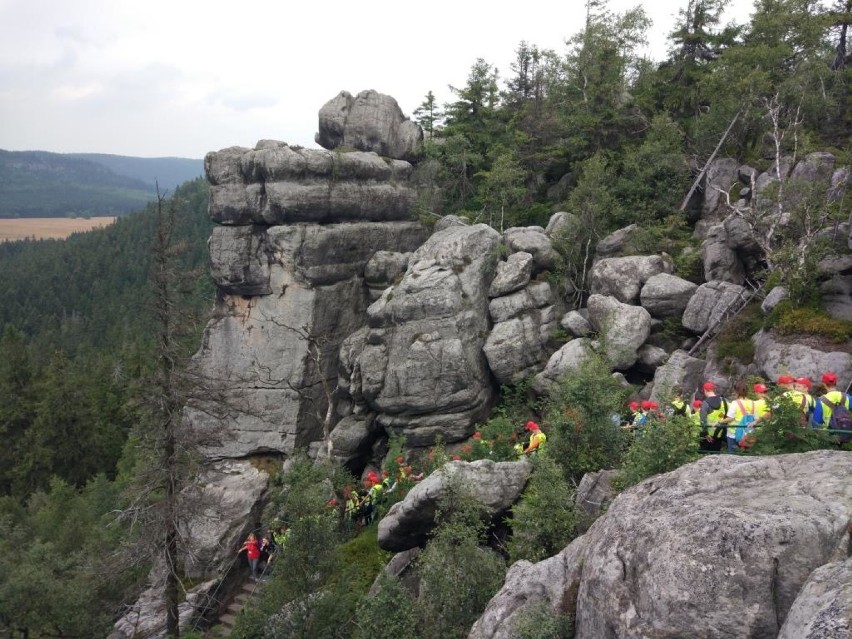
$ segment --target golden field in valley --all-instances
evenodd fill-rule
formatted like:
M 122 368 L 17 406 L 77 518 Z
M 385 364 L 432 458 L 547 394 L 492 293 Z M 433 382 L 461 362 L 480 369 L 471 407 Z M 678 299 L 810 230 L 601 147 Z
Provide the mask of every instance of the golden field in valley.
M 20 240 L 29 238 L 42 239 L 63 239 L 76 232 L 84 232 L 110 225 L 115 221 L 116 217 L 94 217 L 89 219 L 81 218 L 28 218 L 0 219 L 0 242 Z

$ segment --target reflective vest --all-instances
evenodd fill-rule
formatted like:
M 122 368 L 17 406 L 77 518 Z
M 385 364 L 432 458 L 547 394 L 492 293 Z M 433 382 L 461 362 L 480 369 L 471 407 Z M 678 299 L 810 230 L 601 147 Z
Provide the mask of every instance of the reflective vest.
M 532 454 L 538 451 L 538 450 L 542 450 L 546 441 L 546 435 L 538 429 L 531 434 L 528 449 L 528 454 Z
M 691 416 L 691 408 L 686 402 L 681 399 L 675 399 L 670 403 L 673 408 L 673 414 L 678 415 Z
M 770 405 L 768 400 L 764 398 L 761 398 L 754 401 L 754 407 L 756 419 L 759 421 L 766 417 L 771 411 Z
M 850 396 L 839 390 L 835 390 L 826 393 L 822 396 L 833 404 L 838 406 L 843 405 L 850 411 Z M 824 402 L 820 402 L 821 418 L 819 423 L 815 423 L 815 427 L 828 429 L 833 412 L 833 408 Z
M 815 402 L 813 398 L 810 394 L 795 390 L 789 390 L 782 394 L 782 397 L 787 397 L 806 415 L 813 411 L 815 406 Z

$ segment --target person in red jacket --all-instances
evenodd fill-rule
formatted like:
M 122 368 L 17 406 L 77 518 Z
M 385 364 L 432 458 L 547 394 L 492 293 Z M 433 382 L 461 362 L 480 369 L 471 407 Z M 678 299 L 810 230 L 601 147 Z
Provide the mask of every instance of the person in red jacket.
M 257 581 L 257 569 L 260 556 L 260 549 L 256 535 L 252 533 L 248 537 L 238 552 L 238 555 L 245 550 L 246 554 L 251 570 L 251 579 Z

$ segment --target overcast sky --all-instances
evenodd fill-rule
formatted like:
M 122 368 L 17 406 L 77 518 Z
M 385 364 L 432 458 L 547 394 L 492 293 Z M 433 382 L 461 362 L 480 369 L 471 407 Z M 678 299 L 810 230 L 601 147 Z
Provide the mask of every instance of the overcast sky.
M 424 2 L 273 0 L 141 0 L 0 0 L 0 149 L 94 152 L 150 157 L 159 156 L 202 157 L 206 152 L 234 145 L 251 146 L 264 137 L 312 147 L 319 108 L 343 89 L 354 94 L 368 88 L 394 96 L 408 116 L 432 89 L 441 104 L 452 99 L 447 85 L 463 86 L 473 62 L 480 57 L 498 67 L 504 79 L 520 40 L 565 53 L 565 40 L 582 26 L 585 3 L 581 0 L 500 2 L 428 0 Z M 657 0 L 642 3 L 654 23 L 648 55 L 661 60 L 676 13 L 688 0 Z M 734 0 L 729 15 L 738 22 L 746 22 L 752 0 Z M 610 0 L 610 9 L 620 12 L 638 3 L 626 0 Z

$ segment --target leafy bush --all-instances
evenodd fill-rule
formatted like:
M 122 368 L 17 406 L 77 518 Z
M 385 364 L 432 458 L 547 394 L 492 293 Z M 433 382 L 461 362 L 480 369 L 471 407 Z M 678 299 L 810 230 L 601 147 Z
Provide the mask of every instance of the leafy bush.
M 751 454 L 768 455 L 806 452 L 814 450 L 837 448 L 836 439 L 833 435 L 821 430 L 817 430 L 803 426 L 803 414 L 799 406 L 787 398 L 779 396 L 773 399 L 772 415 L 767 419 L 759 423 L 754 432 L 755 442 L 750 449 Z
M 748 364 L 752 362 L 754 355 L 754 345 L 750 338 L 754 334 L 763 328 L 764 319 L 759 304 L 752 304 L 745 308 L 735 317 L 726 323 L 716 340 L 716 354 L 719 359 L 732 358 L 744 364 Z
M 521 499 L 512 509 L 512 519 L 508 521 L 513 533 L 509 544 L 510 558 L 512 562 L 522 559 L 534 562 L 555 555 L 565 547 L 574 537 L 576 521 L 576 515 L 574 507 L 574 490 L 566 480 L 561 467 L 546 452 L 535 458 L 535 467 Z
M 698 447 L 692 422 L 688 417 L 674 416 L 664 421 L 650 418 L 625 455 L 624 463 L 613 484 L 619 491 L 632 486 L 651 476 L 671 471 L 698 458 Z
M 489 420 L 480 426 L 479 430 L 475 432 L 470 443 L 471 449 L 469 460 L 490 459 L 494 461 L 505 461 L 514 460 L 518 457 L 513 448 L 520 440 L 517 423 L 504 416 L 497 416 Z
M 414 638 L 417 619 L 414 600 L 398 579 L 383 572 L 378 577 L 378 588 L 375 596 L 363 598 L 356 611 L 354 639 L 391 639 Z
M 772 324 L 776 332 L 783 335 L 804 334 L 814 335 L 826 338 L 835 343 L 843 343 L 852 338 L 852 321 L 840 320 L 831 317 L 823 311 L 809 307 L 791 308 L 789 304 L 781 303 L 772 316 Z
M 627 393 L 612 376 L 608 364 L 600 357 L 594 356 L 573 372 L 565 376 L 552 394 L 545 411 L 544 429 L 548 437 L 547 446 L 551 457 L 558 460 L 568 479 L 578 483 L 585 473 L 608 468 L 615 468 L 620 464 L 625 436 L 620 426 L 620 414 Z
M 528 605 L 518 613 L 514 621 L 512 637 L 516 639 L 573 639 L 575 633 L 573 620 L 570 616 L 558 614 L 545 602 Z

